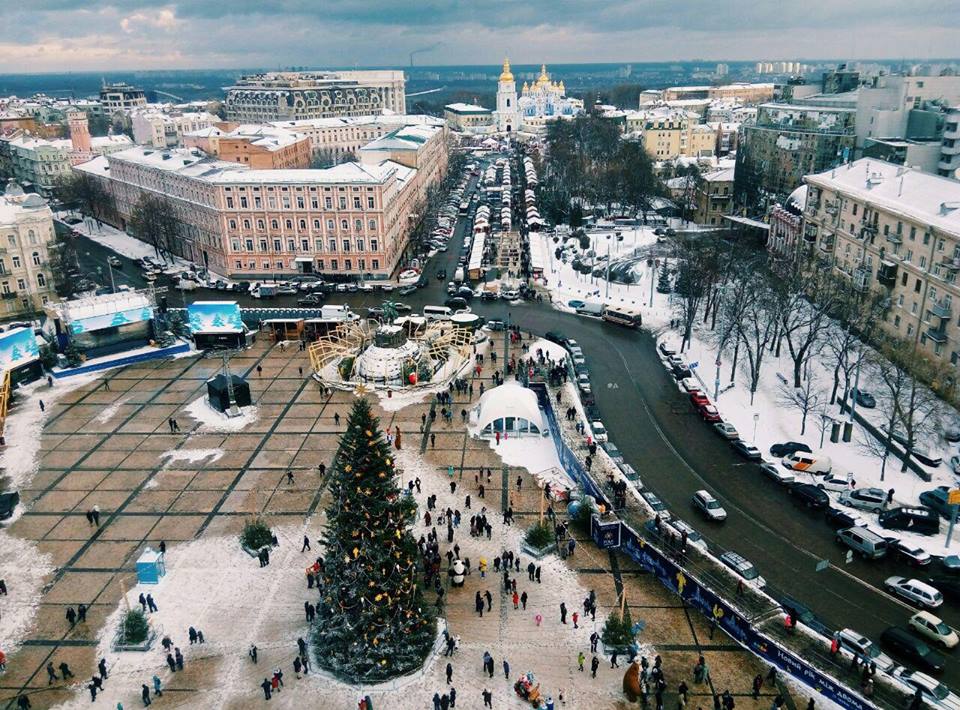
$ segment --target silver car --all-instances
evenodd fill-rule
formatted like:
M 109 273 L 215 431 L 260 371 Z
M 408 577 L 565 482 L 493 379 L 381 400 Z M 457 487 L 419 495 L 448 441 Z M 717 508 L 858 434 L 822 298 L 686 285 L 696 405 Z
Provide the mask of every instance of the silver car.
M 719 502 L 706 490 L 698 490 L 693 496 L 691 501 L 693 506 L 711 521 L 717 522 L 721 522 L 725 520 L 727 516 L 726 512 Z
M 887 493 L 879 488 L 861 488 L 850 491 L 846 491 L 841 494 L 838 499 L 839 503 L 845 506 L 873 512 L 878 512 L 883 510 L 886 501 Z

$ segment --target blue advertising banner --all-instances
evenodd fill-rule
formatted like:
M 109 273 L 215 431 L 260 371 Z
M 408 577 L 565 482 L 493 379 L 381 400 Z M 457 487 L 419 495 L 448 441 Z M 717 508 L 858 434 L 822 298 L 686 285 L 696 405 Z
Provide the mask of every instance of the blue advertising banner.
M 34 332 L 28 328 L 18 328 L 0 334 L 0 369 L 11 370 L 34 361 L 39 358 L 39 350 Z
M 611 549 L 618 548 L 621 543 L 621 531 L 622 527 L 619 520 L 614 520 L 611 522 L 601 522 L 596 514 L 591 517 L 591 536 L 596 545 L 601 549 Z
M 76 334 L 94 331 L 112 327 L 118 327 L 132 323 L 151 320 L 153 316 L 152 309 L 148 307 L 139 307 L 131 309 L 73 320 L 69 325 L 71 333 Z
M 198 301 L 188 305 L 188 322 L 191 333 L 213 333 L 240 332 L 244 329 L 239 305 L 234 301 Z

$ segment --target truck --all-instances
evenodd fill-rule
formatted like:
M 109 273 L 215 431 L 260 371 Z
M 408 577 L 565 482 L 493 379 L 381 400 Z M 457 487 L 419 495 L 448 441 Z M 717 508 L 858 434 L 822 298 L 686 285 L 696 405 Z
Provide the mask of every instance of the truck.
M 276 287 L 257 284 L 249 291 L 252 298 L 272 298 L 276 296 Z
M 454 276 L 454 283 L 459 284 L 463 282 L 464 278 L 464 268 L 461 266 L 456 269 Z

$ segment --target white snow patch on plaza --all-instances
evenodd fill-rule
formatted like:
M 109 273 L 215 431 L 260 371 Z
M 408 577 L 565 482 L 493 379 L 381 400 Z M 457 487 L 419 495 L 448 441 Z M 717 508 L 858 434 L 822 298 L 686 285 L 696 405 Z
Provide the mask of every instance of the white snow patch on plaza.
M 50 556 L 39 551 L 36 543 L 10 535 L 6 530 L 0 529 L 0 578 L 6 582 L 8 593 L 0 598 L 0 648 L 9 656 L 16 650 L 33 625 L 35 615 L 40 603 L 44 581 L 54 570 Z
M 192 402 L 183 409 L 200 424 L 200 431 L 227 432 L 239 432 L 259 419 L 259 411 L 256 405 L 240 408 L 241 414 L 235 417 L 229 417 L 225 414 L 214 409 L 209 403 L 205 394 Z
M 94 419 L 95 422 L 99 424 L 104 424 L 114 417 L 128 398 L 121 398 L 104 408 Z
M 209 458 L 205 463 L 212 464 L 221 458 L 225 453 L 223 449 L 218 448 L 214 449 L 179 449 L 169 450 L 160 454 L 161 458 L 167 459 L 167 467 L 171 466 L 177 462 L 182 461 L 193 464 L 201 462 Z
M 43 379 L 15 389 L 16 404 L 11 408 L 6 420 L 4 431 L 6 446 L 0 454 L 0 468 L 9 478 L 9 486 L 11 490 L 27 487 L 38 469 L 38 455 L 42 430 L 54 404 L 64 395 L 97 379 L 100 374 L 90 373 L 70 378 L 64 382 L 58 381 L 50 388 Z M 41 411 L 39 403 L 42 399 L 46 411 Z

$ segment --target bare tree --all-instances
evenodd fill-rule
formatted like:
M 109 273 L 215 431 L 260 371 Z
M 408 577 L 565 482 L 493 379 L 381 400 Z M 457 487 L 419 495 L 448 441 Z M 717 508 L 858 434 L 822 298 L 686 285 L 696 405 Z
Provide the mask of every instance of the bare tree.
M 746 367 L 750 381 L 751 405 L 753 404 L 760 377 L 765 356 L 775 336 L 778 319 L 776 304 L 768 284 L 764 281 L 759 279 L 754 282 L 752 292 L 749 296 L 742 318 L 736 326 L 739 341 L 742 345 L 746 356 Z
M 153 246 L 159 258 L 166 259 L 179 235 L 179 223 L 170 204 L 164 199 L 147 194 L 142 197 L 132 211 L 129 224 L 130 228 L 134 235 Z
M 781 385 L 777 398 L 778 404 L 791 409 L 797 410 L 801 415 L 801 436 L 805 434 L 806 430 L 808 415 L 822 411 L 825 399 L 825 394 L 810 375 L 809 370 L 809 360 L 807 360 L 804 367 L 803 380 L 799 386 L 790 387 L 786 384 Z
M 801 373 L 808 358 L 817 353 L 822 344 L 825 332 L 831 323 L 829 313 L 834 307 L 835 295 L 834 280 L 820 272 L 813 273 L 779 281 L 780 286 L 776 289 L 779 296 L 780 333 L 786 342 L 793 365 L 793 380 L 795 389 L 801 386 Z M 808 299 L 808 293 L 813 297 Z
M 60 178 L 54 186 L 54 193 L 57 199 L 66 205 L 74 204 L 85 214 L 95 219 L 99 224 L 113 212 L 115 207 L 113 196 L 100 180 L 86 173 L 74 170 Z
M 836 307 L 834 312 L 836 319 L 831 321 L 824 334 L 825 361 L 832 367 L 833 382 L 830 397 L 830 404 L 836 402 L 839 385 L 843 382 L 843 396 L 841 402 L 845 405 L 856 369 L 863 366 L 866 359 L 867 349 L 863 341 L 870 341 L 883 317 L 886 299 L 876 292 L 861 293 L 841 288 L 837 292 Z
M 682 353 L 690 343 L 693 327 L 707 291 L 706 283 L 713 278 L 712 265 L 715 261 L 712 250 L 705 242 L 691 238 L 683 238 L 677 244 L 677 275 L 675 291 L 674 307 L 683 326 L 683 336 L 680 349 Z

